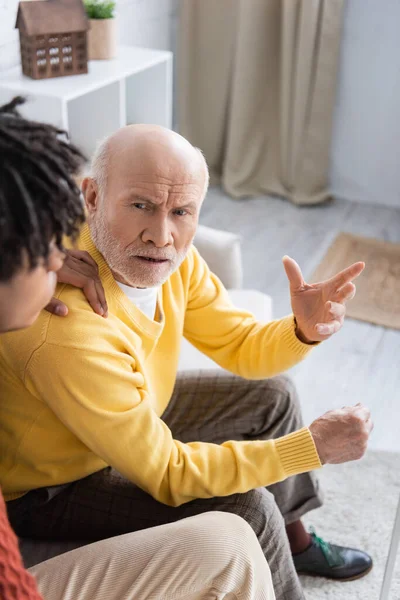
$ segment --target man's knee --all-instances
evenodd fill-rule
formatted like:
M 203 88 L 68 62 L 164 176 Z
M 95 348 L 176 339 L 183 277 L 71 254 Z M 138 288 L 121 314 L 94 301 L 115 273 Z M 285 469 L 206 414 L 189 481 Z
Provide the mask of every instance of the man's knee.
M 222 591 L 230 597 L 242 595 L 250 598 L 274 598 L 271 572 L 255 533 L 247 522 L 235 514 L 227 512 L 211 511 L 179 522 L 179 544 L 176 553 L 173 547 L 167 548 L 167 553 L 176 556 L 182 554 L 174 577 L 175 581 L 179 580 L 179 569 L 183 573 L 186 589 L 197 589 L 200 583 L 204 594 L 200 597 L 216 597 L 216 590 Z
M 284 533 L 284 520 L 272 494 L 264 488 L 256 488 L 244 494 L 238 494 L 230 497 L 224 510 L 231 512 L 245 520 L 251 527 L 259 540 L 268 531 L 272 532 L 279 537 L 281 532 Z
M 301 420 L 301 411 L 297 389 L 292 379 L 285 375 L 280 375 L 275 377 L 257 382 L 260 386 L 260 392 L 267 398 L 266 406 L 269 406 L 269 410 L 275 410 L 280 413 L 291 415 L 297 419 Z
M 186 519 L 180 522 L 182 527 L 182 534 L 189 541 L 191 546 L 195 547 L 199 547 L 203 549 L 205 545 L 211 552 L 218 551 L 219 547 L 228 546 L 236 543 L 241 539 L 243 540 L 254 537 L 254 532 L 245 520 L 238 515 L 230 512 L 216 511 L 204 513 L 200 515 Z
M 198 553 L 200 558 L 205 554 L 223 569 L 225 564 L 231 564 L 239 558 L 247 564 L 259 559 L 261 548 L 254 531 L 245 519 L 236 514 L 228 512 L 213 511 L 187 519 L 181 522 L 182 527 L 180 539 L 184 538 L 187 551 L 191 555 Z M 197 556 L 191 556 L 191 559 L 195 560 Z

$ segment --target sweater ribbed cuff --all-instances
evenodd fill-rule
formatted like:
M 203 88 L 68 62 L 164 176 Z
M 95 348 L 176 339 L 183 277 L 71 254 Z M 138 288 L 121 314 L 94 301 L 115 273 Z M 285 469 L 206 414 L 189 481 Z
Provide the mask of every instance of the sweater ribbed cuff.
M 296 327 L 294 315 L 290 315 L 281 319 L 282 329 L 281 334 L 287 345 L 290 350 L 301 359 L 305 358 L 312 350 L 314 348 L 319 345 L 319 343 L 313 344 L 306 344 L 300 341 L 296 335 L 295 331 Z
M 276 448 L 282 464 L 283 469 L 285 473 L 285 477 L 316 469 L 322 466 L 313 438 L 307 427 L 275 440 Z

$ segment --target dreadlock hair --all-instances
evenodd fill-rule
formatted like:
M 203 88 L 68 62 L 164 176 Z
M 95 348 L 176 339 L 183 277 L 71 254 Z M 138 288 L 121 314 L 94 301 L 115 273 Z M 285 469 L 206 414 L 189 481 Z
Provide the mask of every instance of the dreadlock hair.
M 69 143 L 65 132 L 50 125 L 31 121 L 21 117 L 16 107 L 26 102 L 24 98 L 16 97 L 9 103 L 0 107 L 0 282 L 5 282 L 11 279 L 27 261 L 31 269 L 37 266 L 41 259 L 47 261 L 49 254 L 49 244 L 52 239 L 61 250 L 64 235 L 75 238 L 84 219 L 84 210 L 79 188 L 73 178 L 84 161 L 84 157 L 77 148 Z

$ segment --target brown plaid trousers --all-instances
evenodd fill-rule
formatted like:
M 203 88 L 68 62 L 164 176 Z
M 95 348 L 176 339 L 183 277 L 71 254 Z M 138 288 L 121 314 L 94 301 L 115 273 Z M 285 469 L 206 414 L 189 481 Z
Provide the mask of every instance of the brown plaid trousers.
M 195 500 L 176 508 L 161 504 L 110 467 L 78 481 L 63 486 L 35 490 L 21 498 L 8 503 L 9 518 L 19 536 L 39 539 L 98 540 L 175 521 L 209 511 L 222 511 L 234 513 L 245 519 L 255 531 L 271 570 L 277 600 L 299 600 L 305 598 L 294 567 L 284 525 L 293 522 L 312 509 L 322 506 L 322 499 L 317 480 L 312 473 L 293 476 L 282 482 L 243 494 Z M 178 377 L 172 399 L 162 418 L 172 431 L 174 438 L 183 442 L 196 441 L 219 443 L 229 440 L 271 439 L 285 435 L 303 426 L 296 390 L 290 380 L 284 376 L 258 381 L 246 380 L 218 370 L 186 373 Z

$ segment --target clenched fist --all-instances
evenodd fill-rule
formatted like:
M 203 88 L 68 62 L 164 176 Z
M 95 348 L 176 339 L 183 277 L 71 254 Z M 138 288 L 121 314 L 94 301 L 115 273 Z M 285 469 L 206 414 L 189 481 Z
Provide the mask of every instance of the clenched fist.
M 373 423 L 371 419 L 370 410 L 361 404 L 357 404 L 356 406 L 346 407 L 328 412 L 313 422 L 309 428 L 312 435 L 322 464 L 330 463 L 337 464 L 360 459 L 364 454 L 367 448 L 368 440 L 373 427 Z

